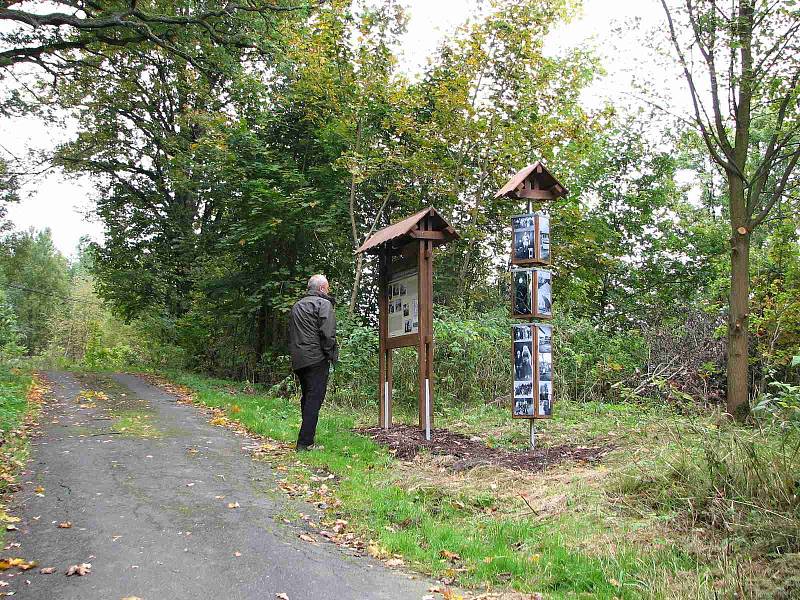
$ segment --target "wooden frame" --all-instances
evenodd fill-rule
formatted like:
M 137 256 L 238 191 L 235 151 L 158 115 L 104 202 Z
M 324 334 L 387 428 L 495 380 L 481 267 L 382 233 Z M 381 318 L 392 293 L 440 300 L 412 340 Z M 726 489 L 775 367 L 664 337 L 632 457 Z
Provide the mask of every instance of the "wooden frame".
M 536 213 L 528 213 L 512 216 L 512 235 L 511 258 L 511 264 L 516 266 L 551 265 L 551 256 L 549 240 L 549 216 L 537 211 Z M 532 245 L 534 252 L 534 256 L 529 258 L 518 258 L 516 255 L 516 242 L 517 232 L 529 230 L 521 228 L 518 229 L 514 227 L 514 220 L 521 218 L 532 218 L 534 222 L 532 231 L 533 233 Z M 547 257 L 543 257 L 542 248 L 542 229 L 543 221 L 547 221 L 548 244 L 547 242 L 548 252 Z
M 521 323 L 512 326 L 512 333 L 519 327 L 529 327 L 531 331 L 531 340 L 519 340 L 512 334 L 511 357 L 512 368 L 516 370 L 516 344 L 530 341 L 532 348 L 531 356 L 532 368 L 531 382 L 532 386 L 531 397 L 534 411 L 532 415 L 517 415 L 515 411 L 517 396 L 515 392 L 515 388 L 517 381 L 515 371 L 512 377 L 512 398 L 511 409 L 512 419 L 545 419 L 552 418 L 552 409 L 554 402 L 552 379 L 553 354 L 551 340 L 551 351 L 547 353 L 540 353 L 540 341 L 539 327 L 550 327 L 552 337 L 552 326 L 548 323 Z M 545 382 L 541 381 L 540 366 L 540 354 L 550 354 L 551 373 L 549 381 L 550 385 L 550 414 L 541 411 L 541 390 L 540 385 Z
M 549 313 L 539 311 L 539 285 L 540 273 L 548 273 L 552 288 L 552 272 L 548 269 L 542 269 L 530 267 L 512 270 L 512 283 L 511 314 L 512 318 L 543 319 L 552 319 L 552 289 L 550 298 L 551 306 Z M 515 312 L 516 306 L 517 291 L 515 277 L 520 273 L 530 273 L 530 291 L 529 296 L 531 311 L 526 313 Z
M 419 426 L 426 433 L 426 439 L 430 439 L 433 422 L 434 379 L 433 374 L 434 341 L 433 334 L 433 247 L 455 239 L 459 236 L 434 208 L 430 207 L 373 234 L 357 251 L 378 254 L 379 320 L 379 425 L 387 429 L 392 425 L 392 384 L 393 350 L 397 348 L 416 346 L 418 356 L 418 404 Z M 389 307 L 388 287 L 392 281 L 392 274 L 405 270 L 416 271 L 417 289 L 417 312 L 418 332 L 390 337 L 389 326 Z

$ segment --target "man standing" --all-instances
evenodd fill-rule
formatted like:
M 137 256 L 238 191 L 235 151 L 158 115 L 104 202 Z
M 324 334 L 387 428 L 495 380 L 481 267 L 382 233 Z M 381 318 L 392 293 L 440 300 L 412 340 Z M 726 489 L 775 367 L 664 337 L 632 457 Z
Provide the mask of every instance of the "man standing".
M 309 279 L 306 295 L 292 307 L 289 322 L 289 348 L 291 355 L 293 369 L 300 381 L 302 393 L 301 400 L 302 425 L 300 429 L 296 449 L 301 452 L 313 445 L 319 413 L 326 393 L 330 364 L 338 361 L 338 347 L 336 339 L 336 321 L 333 298 L 329 296 L 329 284 L 325 276 L 317 274 Z

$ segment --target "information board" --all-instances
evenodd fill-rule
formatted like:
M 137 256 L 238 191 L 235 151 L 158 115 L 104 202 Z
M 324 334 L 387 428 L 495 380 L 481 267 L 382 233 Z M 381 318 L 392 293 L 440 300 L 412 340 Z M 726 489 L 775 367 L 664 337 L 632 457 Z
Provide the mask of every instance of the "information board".
M 388 327 L 388 337 L 393 338 L 406 335 L 419 333 L 419 277 L 417 269 L 408 269 L 392 274 L 387 285 Z

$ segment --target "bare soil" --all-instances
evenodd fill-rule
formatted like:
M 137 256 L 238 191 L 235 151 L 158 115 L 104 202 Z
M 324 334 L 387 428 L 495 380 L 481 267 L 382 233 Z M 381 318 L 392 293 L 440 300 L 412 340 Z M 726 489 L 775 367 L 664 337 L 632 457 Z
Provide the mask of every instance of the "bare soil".
M 487 446 L 483 440 L 443 429 L 434 429 L 431 433 L 431 441 L 424 440 L 424 432 L 415 427 L 407 425 L 395 425 L 388 430 L 378 427 L 358 428 L 356 432 L 369 437 L 378 443 L 389 448 L 392 454 L 398 459 L 410 460 L 423 451 L 439 456 L 449 456 L 454 458 L 449 467 L 457 471 L 469 469 L 479 466 L 490 465 L 516 470 L 541 471 L 565 461 L 598 462 L 615 447 L 609 444 L 600 446 L 588 447 L 565 444 L 524 451 L 512 451 Z

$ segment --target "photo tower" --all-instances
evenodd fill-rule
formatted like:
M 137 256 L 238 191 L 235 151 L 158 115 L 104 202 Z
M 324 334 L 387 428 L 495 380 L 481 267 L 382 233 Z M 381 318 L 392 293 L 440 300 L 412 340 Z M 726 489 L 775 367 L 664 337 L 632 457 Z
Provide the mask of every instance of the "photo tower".
M 550 231 L 550 216 L 545 207 L 547 203 L 565 196 L 568 192 L 540 161 L 522 169 L 496 194 L 496 198 L 505 198 L 514 203 L 515 208 L 525 206 L 525 213 L 512 216 L 511 273 L 511 311 L 513 318 L 525 321 L 513 326 L 512 343 L 512 418 L 529 420 L 531 449 L 535 447 L 535 419 L 551 418 L 554 397 L 553 382 L 553 328 L 548 322 L 553 313 Z

